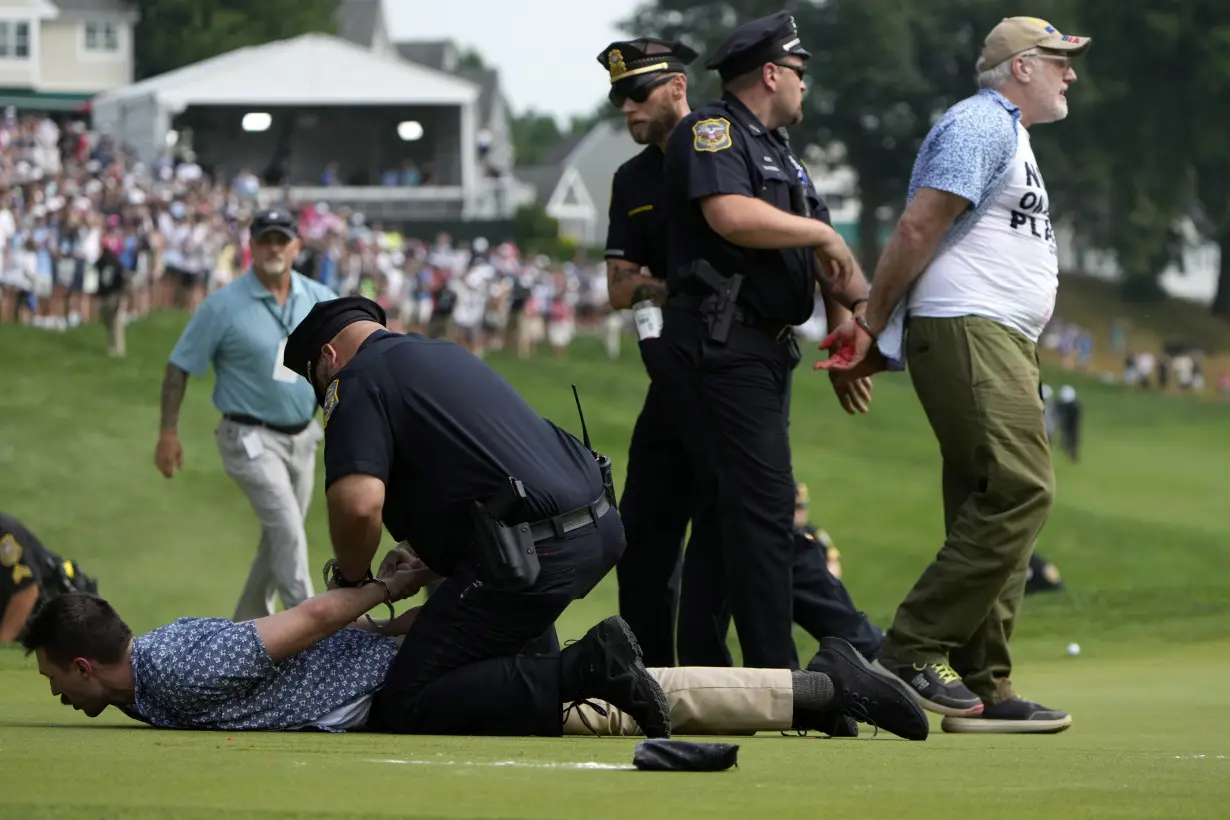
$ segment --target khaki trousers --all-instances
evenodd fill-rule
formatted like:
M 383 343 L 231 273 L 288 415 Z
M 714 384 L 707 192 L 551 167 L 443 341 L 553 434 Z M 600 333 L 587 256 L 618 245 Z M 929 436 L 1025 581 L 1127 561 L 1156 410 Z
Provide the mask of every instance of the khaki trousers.
M 914 387 L 940 446 L 946 538 L 944 544 L 900 606 L 881 649 L 881 657 L 901 663 L 949 663 L 970 690 L 992 705 L 1010 695 L 1011 660 L 1008 645 L 1023 597 L 1030 556 L 1051 509 L 1054 487 L 1050 447 L 1045 429 L 1036 346 L 1021 333 L 984 317 L 910 318 L 906 346 L 907 361 Z
M 665 692 L 671 714 L 674 735 L 752 735 L 759 731 L 790 731 L 793 720 L 793 687 L 791 670 L 717 667 L 675 667 L 648 669 Z M 591 701 L 606 712 L 604 716 L 586 704 L 565 710 L 563 735 L 642 736 L 643 732 L 633 719 L 604 701 Z

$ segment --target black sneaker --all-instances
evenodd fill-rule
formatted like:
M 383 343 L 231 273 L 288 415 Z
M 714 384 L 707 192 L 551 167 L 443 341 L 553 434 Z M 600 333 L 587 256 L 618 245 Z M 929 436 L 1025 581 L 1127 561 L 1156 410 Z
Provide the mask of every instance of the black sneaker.
M 671 720 L 666 695 L 642 663 L 640 646 L 627 623 L 619 616 L 611 616 L 590 629 L 584 637 L 564 648 L 562 652 L 561 694 L 564 702 L 574 707 L 591 699 L 605 701 L 635 721 L 648 738 L 669 738 L 671 734 Z
M 957 717 L 972 717 L 981 713 L 984 707 L 981 699 L 965 686 L 961 678 L 947 663 L 918 664 L 901 664 L 882 657 L 877 663 L 882 667 L 907 683 L 912 689 L 923 708 L 941 715 Z
M 1054 734 L 1066 730 L 1072 723 L 1072 717 L 1066 712 L 1050 709 L 1018 697 L 997 704 L 985 706 L 981 714 L 975 717 L 945 717 L 941 724 L 943 731 L 951 733 L 1027 733 Z
M 835 691 L 835 703 L 841 713 L 856 720 L 885 730 L 909 740 L 925 740 L 929 734 L 929 723 L 926 715 L 907 686 L 895 676 L 871 665 L 847 642 L 838 638 L 827 637 L 821 640 L 819 653 L 808 663 L 807 670 L 824 673 L 832 680 Z

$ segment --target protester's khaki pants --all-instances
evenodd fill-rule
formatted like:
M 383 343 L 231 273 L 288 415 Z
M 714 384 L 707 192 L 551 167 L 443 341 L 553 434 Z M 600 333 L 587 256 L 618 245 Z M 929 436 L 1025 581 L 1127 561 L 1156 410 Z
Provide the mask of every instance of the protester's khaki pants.
M 678 667 L 674 668 L 652 668 L 648 670 L 664 690 L 670 710 L 673 735 L 751 735 L 759 731 L 790 730 L 793 718 L 792 670 L 713 667 Z M 643 732 L 632 718 L 604 701 L 591 701 L 605 712 L 605 717 L 590 706 L 585 704 L 565 710 L 564 735 L 596 734 L 601 735 L 641 736 Z
M 956 318 L 910 318 L 906 343 L 907 363 L 918 396 L 939 443 L 943 466 L 942 483 L 947 540 L 903 602 L 883 644 L 880 657 L 902 663 L 948 662 L 973 692 L 992 705 L 1004 697 L 1012 668 L 1008 644 L 1024 593 L 1028 561 L 1051 508 L 1054 484 L 1049 443 L 1045 433 L 1036 345 L 1015 330 L 980 316 Z

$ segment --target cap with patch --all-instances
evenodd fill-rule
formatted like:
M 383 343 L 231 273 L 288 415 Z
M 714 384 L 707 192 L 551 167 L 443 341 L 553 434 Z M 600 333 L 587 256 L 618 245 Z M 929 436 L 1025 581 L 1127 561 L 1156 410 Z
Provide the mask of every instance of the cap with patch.
M 1016 55 L 1033 48 L 1043 48 L 1064 52 L 1074 57 L 1084 53 L 1091 45 L 1092 41 L 1089 37 L 1063 34 L 1047 21 L 1036 17 L 1019 16 L 1003 19 L 986 37 L 983 50 L 975 69 L 980 72 L 993 68 Z
M 610 99 L 615 102 L 618 98 L 633 95 L 637 90 L 651 87 L 667 74 L 684 73 L 685 69 L 698 55 L 693 49 L 678 41 L 670 41 L 649 37 L 643 37 L 632 40 L 611 42 L 597 57 L 598 62 L 608 71 L 611 85 Z
M 706 62 L 705 68 L 718 71 L 723 80 L 741 75 L 766 63 L 772 63 L 786 56 L 796 56 L 808 60 L 812 55 L 802 47 L 793 15 L 784 11 L 751 21 L 735 29 L 718 47 Z
M 298 222 L 293 212 L 286 209 L 272 209 L 257 212 L 253 217 L 251 225 L 251 235 L 254 240 L 270 232 L 278 232 L 293 239 L 298 237 Z
M 378 303 L 361 296 L 348 296 L 317 303 L 291 333 L 286 342 L 283 365 L 312 382 L 311 374 L 324 345 L 329 344 L 346 326 L 359 321 L 372 321 L 385 325 L 387 320 L 385 311 Z

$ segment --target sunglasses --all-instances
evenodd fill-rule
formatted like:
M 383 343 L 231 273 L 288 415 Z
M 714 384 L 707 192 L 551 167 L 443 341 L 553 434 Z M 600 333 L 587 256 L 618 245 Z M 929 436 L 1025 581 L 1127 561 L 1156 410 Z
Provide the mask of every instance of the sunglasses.
M 805 80 L 806 73 L 805 67 L 788 63 L 784 63 L 774 62 L 773 65 L 793 71 L 801 82 Z
M 627 91 L 612 88 L 608 96 L 610 103 L 620 109 L 626 100 L 630 100 L 638 104 L 643 104 L 654 90 L 668 83 L 673 79 L 674 75 L 665 75 L 646 85 L 639 86 Z

